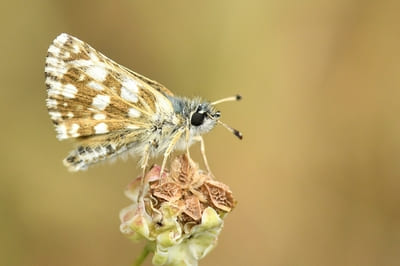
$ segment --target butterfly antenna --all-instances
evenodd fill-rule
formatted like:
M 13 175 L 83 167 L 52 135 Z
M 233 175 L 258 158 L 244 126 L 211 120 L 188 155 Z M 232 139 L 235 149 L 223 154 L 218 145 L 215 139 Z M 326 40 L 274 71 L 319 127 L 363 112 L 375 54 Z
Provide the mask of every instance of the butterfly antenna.
M 231 132 L 237 137 L 241 140 L 243 139 L 243 136 L 241 132 L 231 127 L 224 123 L 219 120 L 217 122 L 224 127 L 229 131 Z
M 223 102 L 234 101 L 238 101 L 242 99 L 243 98 L 239 95 L 234 95 L 236 96 L 233 96 L 225 98 L 212 102 L 211 105 L 216 105 Z
M 236 95 L 234 96 L 228 97 L 212 102 L 211 105 L 216 105 L 225 102 L 234 101 L 238 101 L 242 99 L 242 96 L 240 95 Z M 219 120 L 217 122 L 224 127 L 229 131 L 233 133 L 234 135 L 240 139 L 243 139 L 243 136 L 241 132 L 231 127 Z

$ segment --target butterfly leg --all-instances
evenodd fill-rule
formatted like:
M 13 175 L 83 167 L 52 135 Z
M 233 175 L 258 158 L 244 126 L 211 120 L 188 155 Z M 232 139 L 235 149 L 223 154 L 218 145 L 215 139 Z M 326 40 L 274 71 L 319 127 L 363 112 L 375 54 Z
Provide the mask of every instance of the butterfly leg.
M 204 138 L 203 140 L 202 136 L 198 136 L 194 138 L 200 142 L 200 148 L 204 163 L 207 169 L 208 173 L 212 176 L 215 176 L 212 173 L 210 168 L 208 162 L 206 155 L 205 149 Z
M 138 202 L 142 202 L 143 200 L 144 191 L 145 183 L 146 169 L 148 164 L 150 147 L 151 147 L 151 144 L 148 144 L 145 148 L 143 157 L 141 162 L 142 174 L 140 188 L 138 196 Z
M 164 156 L 162 164 L 160 173 L 160 177 L 162 177 L 168 157 L 173 150 L 173 149 L 175 145 L 178 141 L 180 137 L 181 137 L 184 131 L 184 129 L 180 129 L 172 138 L 172 139 L 167 148 L 165 152 L 164 151 Z
M 186 132 L 186 150 L 187 156 L 190 162 L 191 161 L 192 161 L 190 154 L 189 147 L 190 131 L 187 127 Z

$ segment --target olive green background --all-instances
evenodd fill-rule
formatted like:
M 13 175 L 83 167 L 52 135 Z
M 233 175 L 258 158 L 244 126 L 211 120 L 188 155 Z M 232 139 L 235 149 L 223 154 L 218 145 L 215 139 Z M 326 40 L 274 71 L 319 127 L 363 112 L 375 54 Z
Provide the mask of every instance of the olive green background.
M 130 203 L 123 193 L 124 188 L 139 172 L 134 158 L 112 164 L 105 163 L 81 173 L 70 174 L 62 164 L 62 160 L 70 150 L 71 143 L 57 141 L 45 106 L 44 61 L 48 46 L 59 33 L 67 32 L 84 40 L 114 60 L 165 85 L 177 95 L 198 96 L 213 100 L 239 93 L 243 95 L 243 102 L 221 104 L 222 120 L 243 132 L 245 138 L 241 142 L 220 126 L 205 136 L 208 159 L 216 177 L 230 186 L 238 202 L 237 208 L 228 216 L 217 247 L 199 264 L 211 265 L 400 265 L 400 259 L 400 74 L 400 1 L 363 1 L 349 0 L 327 1 L 308 0 L 304 1 L 190 1 L 186 0 L 106 1 L 1 1 L 0 10 L 0 115 L 1 119 L 0 158 L 0 265 L 131 265 L 143 245 L 132 243 L 119 233 L 119 211 Z M 192 152 L 201 164 L 198 145 L 193 145 Z

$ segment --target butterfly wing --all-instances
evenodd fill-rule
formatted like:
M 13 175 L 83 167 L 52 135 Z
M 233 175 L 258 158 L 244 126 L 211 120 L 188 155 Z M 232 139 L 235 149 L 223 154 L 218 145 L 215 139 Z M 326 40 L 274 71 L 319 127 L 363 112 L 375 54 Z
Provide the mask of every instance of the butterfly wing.
M 129 72 L 132 75 L 146 83 L 158 91 L 166 96 L 174 96 L 174 94 L 164 86 L 161 84 L 155 81 L 149 79 L 137 73 L 136 73 L 129 69 L 125 68 L 125 70 Z
M 120 153 L 127 149 L 126 144 L 142 135 L 154 125 L 154 121 L 161 114 L 168 116 L 174 116 L 173 106 L 166 96 L 173 94 L 162 85 L 142 76 L 120 65 L 98 52 L 88 44 L 70 35 L 63 33 L 58 36 L 49 47 L 46 59 L 45 72 L 47 91 L 47 105 L 50 116 L 55 126 L 58 140 L 71 139 L 77 140 L 81 145 L 66 158 L 65 163 L 71 170 L 81 170 L 90 164 L 107 158 L 112 155 Z

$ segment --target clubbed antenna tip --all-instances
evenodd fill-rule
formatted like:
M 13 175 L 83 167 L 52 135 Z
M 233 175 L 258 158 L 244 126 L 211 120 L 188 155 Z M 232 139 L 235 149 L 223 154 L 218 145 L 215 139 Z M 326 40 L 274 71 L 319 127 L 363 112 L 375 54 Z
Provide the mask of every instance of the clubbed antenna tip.
M 218 123 L 231 132 L 237 137 L 241 140 L 243 139 L 243 136 L 241 132 L 231 127 L 219 120 L 216 122 Z
M 235 129 L 233 129 L 233 134 L 241 140 L 243 139 L 243 137 L 242 133 Z

